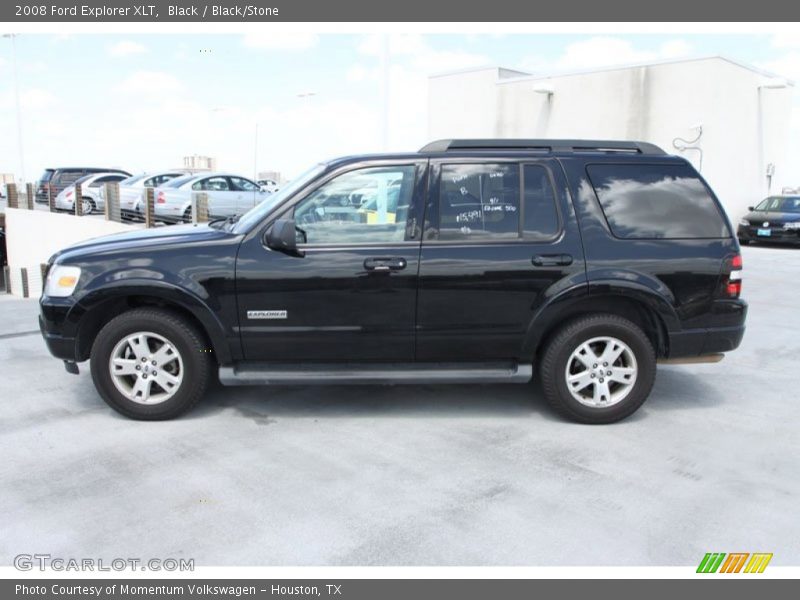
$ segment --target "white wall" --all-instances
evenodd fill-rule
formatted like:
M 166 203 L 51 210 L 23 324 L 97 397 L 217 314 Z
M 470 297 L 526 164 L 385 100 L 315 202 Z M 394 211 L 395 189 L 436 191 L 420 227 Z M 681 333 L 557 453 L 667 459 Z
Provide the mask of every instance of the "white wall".
M 29 296 L 34 297 L 41 295 L 42 286 L 40 265 L 47 262 L 54 253 L 70 245 L 93 238 L 143 227 L 143 225 L 123 224 L 105 220 L 98 217 L 77 217 L 73 215 L 60 213 L 52 213 L 45 211 L 7 208 L 5 212 L 6 216 L 6 237 L 12 294 L 22 296 L 21 268 L 28 268 Z
M 735 219 L 767 194 L 766 164 L 772 161 L 777 167 L 771 190 L 778 193 L 783 185 L 792 185 L 790 166 L 785 163 L 792 88 L 758 90 L 768 80 L 764 75 L 721 58 L 711 58 L 548 77 L 491 78 L 491 69 L 431 79 L 430 137 L 517 137 L 639 140 L 653 142 L 672 154 L 682 154 L 698 168 L 699 153 L 689 150 L 681 153 L 672 146 L 676 136 L 691 140 L 696 133 L 689 128 L 702 122 L 704 132 L 698 144 L 703 150 L 702 172 L 720 198 L 731 218 Z M 537 88 L 554 90 L 551 96 L 535 92 Z M 763 155 L 760 131 L 761 125 L 763 129 Z

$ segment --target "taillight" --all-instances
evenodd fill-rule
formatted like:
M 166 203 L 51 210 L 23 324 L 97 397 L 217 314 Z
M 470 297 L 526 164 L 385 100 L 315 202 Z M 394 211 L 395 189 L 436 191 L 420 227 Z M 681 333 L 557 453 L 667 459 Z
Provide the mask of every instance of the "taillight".
M 66 194 L 66 198 L 67 198 L 71 197 L 73 193 L 72 191 L 68 191 Z
M 743 262 L 741 254 L 732 255 L 728 260 L 729 267 L 725 285 L 725 292 L 727 297 L 732 298 L 739 298 L 741 294 L 742 286 Z
M 156 203 L 161 204 L 165 204 L 166 202 L 165 196 L 164 192 L 158 192 L 157 196 Z

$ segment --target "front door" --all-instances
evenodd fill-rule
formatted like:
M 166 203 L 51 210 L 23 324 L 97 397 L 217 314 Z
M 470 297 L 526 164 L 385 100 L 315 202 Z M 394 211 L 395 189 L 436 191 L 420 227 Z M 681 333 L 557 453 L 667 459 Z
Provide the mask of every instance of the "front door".
M 246 360 L 302 362 L 387 361 L 411 361 L 414 357 L 414 332 L 420 241 L 416 215 L 423 201 L 426 161 L 399 164 L 385 164 L 345 168 L 325 177 L 309 191 L 301 191 L 293 205 L 281 213 L 282 218 L 293 218 L 305 242 L 298 244 L 303 256 L 292 256 L 266 248 L 260 233 L 243 242 L 237 261 L 237 285 L 240 331 Z
M 538 310 L 557 289 L 585 279 L 583 253 L 576 221 L 563 174 L 557 161 L 548 159 L 526 161 L 455 159 L 432 164 L 422 247 L 418 304 L 417 361 L 488 360 L 519 360 L 528 328 Z

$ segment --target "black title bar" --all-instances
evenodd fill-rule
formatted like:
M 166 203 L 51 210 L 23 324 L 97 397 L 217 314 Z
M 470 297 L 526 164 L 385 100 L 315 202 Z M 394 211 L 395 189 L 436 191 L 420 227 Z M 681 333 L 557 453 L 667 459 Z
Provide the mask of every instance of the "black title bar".
M 783 0 L 761 0 L 757 2 L 720 2 L 716 0 L 671 0 L 664 2 L 645 2 L 641 0 L 572 0 L 567 2 L 506 0 L 408 0 L 388 1 L 366 0 L 223 0 L 215 2 L 176 0 L 144 0 L 140 2 L 124 2 L 117 0 L 44 1 L 18 0 L 3 1 L 0 5 L 0 21 L 9 22 L 324 22 L 656 22 L 783 22 L 800 20 L 800 3 Z

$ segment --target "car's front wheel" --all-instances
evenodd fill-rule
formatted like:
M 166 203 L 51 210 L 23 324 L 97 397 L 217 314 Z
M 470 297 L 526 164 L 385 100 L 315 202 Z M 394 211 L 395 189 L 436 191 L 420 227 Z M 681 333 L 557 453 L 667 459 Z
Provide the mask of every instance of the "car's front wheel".
M 656 356 L 651 342 L 640 328 L 632 322 L 616 315 L 597 314 L 577 319 L 565 325 L 548 343 L 540 363 L 540 371 L 544 395 L 549 404 L 561 414 L 572 420 L 584 423 L 610 423 L 626 418 L 638 409 L 648 397 L 654 382 L 656 370 Z
M 106 324 L 96 338 L 91 351 L 91 372 L 97 390 L 109 406 L 128 417 L 145 420 L 160 420 L 173 418 L 192 408 L 205 392 L 211 373 L 211 360 L 202 336 L 196 328 L 181 316 L 166 310 L 143 308 L 123 313 Z

